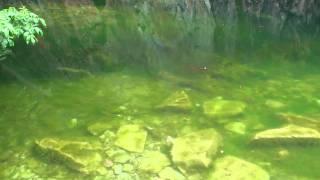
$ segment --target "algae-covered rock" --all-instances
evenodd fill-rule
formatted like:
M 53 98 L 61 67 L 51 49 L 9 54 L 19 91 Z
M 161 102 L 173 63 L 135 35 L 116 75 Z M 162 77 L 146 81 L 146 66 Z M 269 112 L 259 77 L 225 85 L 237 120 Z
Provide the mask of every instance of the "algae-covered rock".
M 223 127 L 226 129 L 232 132 L 243 135 L 244 134 L 246 133 L 246 125 L 244 123 L 240 122 L 232 122 L 227 124 Z
M 276 115 L 288 123 L 300 126 L 307 127 L 315 129 L 319 131 L 320 129 L 320 119 L 318 118 L 309 117 L 301 115 L 290 113 L 279 113 Z
M 96 136 L 99 135 L 103 134 L 104 132 L 112 127 L 113 126 L 108 123 L 97 122 L 97 123 L 92 124 L 87 128 L 88 130 L 91 134 Z
M 56 160 L 64 164 L 68 167 L 77 171 L 87 174 L 100 171 L 104 170 L 101 165 L 102 163 L 102 158 L 98 151 L 101 148 L 97 145 L 94 145 L 87 142 L 77 141 L 69 141 L 50 138 L 45 138 L 35 142 L 37 150 L 41 155 L 51 160 Z
M 121 163 L 125 163 L 129 161 L 132 157 L 129 153 L 125 151 L 120 149 L 121 150 L 111 150 L 113 149 L 106 151 L 106 154 L 114 161 L 112 162 Z
M 287 126 L 279 128 L 266 130 L 261 132 L 257 133 L 251 141 L 252 144 L 275 145 L 302 145 L 320 144 L 320 133 L 316 130 L 309 128 L 299 126 L 295 125 L 287 125 Z
M 181 90 L 183 91 L 177 91 L 172 94 L 160 104 L 157 108 L 164 109 L 181 110 L 189 110 L 192 108 L 192 104 L 190 99 L 188 95 L 185 91 Z
M 270 100 L 266 100 L 265 105 L 271 108 L 275 109 L 279 109 L 285 107 L 285 104 L 279 101 L 268 99 Z
M 121 127 L 120 127 L 118 131 L 116 136 L 115 145 L 129 151 L 134 152 L 142 152 L 144 151 L 144 147 L 147 136 L 147 132 L 141 126 L 137 125 L 125 125 Z
M 131 164 L 124 164 L 123 167 L 123 171 L 128 172 L 129 172 L 129 173 L 134 171 L 134 166 Z
M 220 135 L 216 130 L 212 129 L 206 129 L 202 130 L 187 134 L 181 137 L 175 138 L 171 152 L 172 159 L 175 164 L 179 166 L 184 168 L 203 167 L 207 167 L 211 164 L 212 159 L 216 154 L 218 152 L 218 148 L 222 145 L 222 139 Z
M 213 99 L 215 100 L 206 101 L 203 105 L 204 110 L 204 114 L 210 117 L 230 117 L 239 115 L 243 113 L 246 107 L 246 104 L 240 101 L 234 101 L 219 99 Z
M 233 180 L 237 179 L 246 180 L 269 180 L 270 178 L 269 174 L 259 166 L 252 163 L 236 157 L 232 156 L 226 156 L 224 157 L 216 160 L 213 166 L 213 169 L 208 178 L 208 180 Z
M 167 167 L 165 168 L 159 172 L 159 176 L 161 179 L 168 180 L 186 180 L 186 178 L 179 172 L 170 167 Z
M 167 156 L 157 151 L 147 151 L 145 152 L 144 152 L 141 158 L 139 158 L 138 168 L 143 171 L 146 172 L 153 173 L 157 173 L 161 171 L 165 167 L 170 165 L 170 161 Z

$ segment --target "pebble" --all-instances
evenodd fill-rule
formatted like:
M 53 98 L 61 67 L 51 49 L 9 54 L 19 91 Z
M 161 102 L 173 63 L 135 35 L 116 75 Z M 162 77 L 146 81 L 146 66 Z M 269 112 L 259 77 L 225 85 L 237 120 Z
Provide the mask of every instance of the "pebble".
M 287 157 L 289 155 L 289 151 L 286 149 L 282 149 L 278 151 L 278 155 L 281 157 Z

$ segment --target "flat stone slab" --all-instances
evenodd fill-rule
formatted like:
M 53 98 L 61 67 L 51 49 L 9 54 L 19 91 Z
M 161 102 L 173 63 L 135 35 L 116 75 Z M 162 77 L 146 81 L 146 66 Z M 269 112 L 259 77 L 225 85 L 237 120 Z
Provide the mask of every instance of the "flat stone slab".
M 201 130 L 187 134 L 181 137 L 176 138 L 173 143 L 173 146 L 171 150 L 171 154 L 173 162 L 177 165 L 183 168 L 199 168 L 197 167 L 207 168 L 218 151 L 219 148 L 222 144 L 222 139 L 219 133 L 215 129 L 209 128 L 211 129 L 207 129 Z
M 164 154 L 160 152 L 156 151 L 145 151 L 142 155 L 142 157 L 138 159 L 138 168 L 143 171 L 146 172 L 153 173 L 157 173 L 161 171 L 164 168 L 170 165 L 171 164 L 169 158 Z
M 140 153 L 144 151 L 144 146 L 146 141 L 147 135 L 147 131 L 142 128 L 141 126 L 137 125 L 123 125 L 125 126 L 121 126 L 117 132 L 116 136 L 115 145 L 124 149 L 128 151 L 134 152 L 138 152 Z
M 99 171 L 105 169 L 101 166 L 102 162 L 102 158 L 98 151 L 101 147 L 96 145 L 91 144 L 87 142 L 81 141 L 71 141 L 49 138 L 45 138 L 35 142 L 37 150 L 37 152 L 41 154 L 41 156 L 46 158 L 50 160 L 57 160 L 68 167 L 72 169 L 83 173 L 88 174 Z
M 320 130 L 320 119 L 318 119 L 310 117 L 300 115 L 291 113 L 277 113 L 278 117 L 290 124 L 292 124 L 300 126 L 312 128 L 318 130 Z
M 222 118 L 223 117 L 230 117 L 239 115 L 243 113 L 246 107 L 246 104 L 240 101 L 235 101 L 219 99 L 215 99 L 213 100 L 207 101 L 203 103 L 204 114 L 210 117 Z
M 182 91 L 177 91 L 172 94 L 160 104 L 160 105 L 156 107 L 160 109 L 177 110 L 183 110 L 183 111 L 192 109 L 192 104 L 190 99 L 188 95 L 185 91 L 181 90 Z
M 244 123 L 240 122 L 233 122 L 226 124 L 224 127 L 225 129 L 234 133 L 241 134 L 239 135 L 244 135 L 246 132 L 246 125 Z
M 208 180 L 241 180 L 269 180 L 270 178 L 269 174 L 263 169 L 257 165 L 239 158 L 232 156 L 226 156 L 224 157 L 216 160 L 213 166 L 212 172 L 210 174 L 208 178 Z
M 307 145 L 320 144 L 320 134 L 317 130 L 300 126 L 294 125 L 287 125 L 287 126 L 279 128 L 266 130 L 261 132 L 257 133 L 251 141 L 252 144 L 273 145 Z

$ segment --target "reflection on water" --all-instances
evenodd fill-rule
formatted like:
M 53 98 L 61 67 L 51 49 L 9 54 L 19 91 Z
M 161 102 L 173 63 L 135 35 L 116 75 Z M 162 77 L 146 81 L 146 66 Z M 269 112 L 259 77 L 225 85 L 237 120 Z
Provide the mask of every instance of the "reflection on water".
M 318 179 L 320 175 L 316 169 L 320 168 L 319 158 L 320 126 L 319 102 L 320 78 L 319 71 L 314 65 L 314 60 L 319 57 L 317 49 L 319 40 L 306 37 L 297 44 L 293 39 L 269 40 L 270 34 L 257 34 L 253 47 L 247 36 L 240 34 L 232 52 L 220 47 L 225 45 L 217 36 L 213 47 L 194 45 L 197 35 L 184 32 L 184 25 L 171 19 L 169 15 L 164 14 L 146 19 L 141 15 L 132 16 L 132 12 L 100 12 L 100 16 L 94 14 L 95 10 L 86 9 L 85 18 L 77 19 L 71 17 L 70 13 L 75 11 L 75 17 L 83 17 L 81 9 L 69 9 L 69 13 L 58 8 L 47 12 L 48 30 L 47 35 L 38 46 L 25 50 L 21 47 L 16 48 L 16 56 L 5 64 L 11 71 L 3 71 L 3 82 L 0 87 L 1 100 L 0 129 L 0 155 L 1 177 L 9 179 L 155 179 L 159 177 L 163 179 L 233 179 L 236 173 L 248 179 Z M 246 29 L 239 29 L 244 35 Z M 158 22 L 153 21 L 158 16 Z M 62 19 L 67 15 L 69 19 Z

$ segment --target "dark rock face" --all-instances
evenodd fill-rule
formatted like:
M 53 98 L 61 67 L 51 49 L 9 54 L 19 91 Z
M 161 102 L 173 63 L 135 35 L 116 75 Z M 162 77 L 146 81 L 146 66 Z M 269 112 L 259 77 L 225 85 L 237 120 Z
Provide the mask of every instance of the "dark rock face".
M 214 16 L 221 17 L 227 16 L 236 18 L 240 10 L 248 14 L 256 17 L 260 17 L 264 15 L 269 15 L 275 18 L 279 19 L 279 17 L 286 20 L 292 18 L 301 20 L 302 22 L 309 23 L 319 19 L 320 17 L 320 1 L 314 0 L 272 0 L 268 1 L 262 0 L 174 0 L 176 1 L 168 0 L 105 0 L 57 0 L 51 2 L 60 2 L 68 4 L 93 4 L 97 2 L 105 4 L 108 6 L 128 6 L 147 3 L 154 7 L 181 12 L 189 13 L 193 15 L 213 14 Z M 50 0 L 43 1 L 41 0 L 3 0 L 0 5 L 19 3 L 35 3 L 39 4 L 50 1 Z
M 213 25 L 212 21 L 221 20 L 228 34 L 235 34 L 238 21 L 241 16 L 245 15 L 252 18 L 259 23 L 262 23 L 267 29 L 273 33 L 277 33 L 289 28 L 302 27 L 307 24 L 312 24 L 320 20 L 320 1 L 314 0 L 272 0 L 268 1 L 264 0 L 173 0 L 94 0 L 54 0 L 56 1 L 48 0 L 44 1 L 40 0 L 5 0 L 0 2 L 0 7 L 2 6 L 16 4 L 25 4 L 30 3 L 41 4 L 49 2 L 54 2 L 63 3 L 66 5 L 94 5 L 98 2 L 106 7 L 131 6 L 143 11 L 146 5 L 152 10 L 164 10 L 169 11 L 178 17 L 187 20 L 193 20 L 197 19 L 203 23 Z M 230 36 L 228 40 L 232 40 L 234 37 Z M 209 16 L 210 21 L 207 21 Z
M 144 11 L 146 6 L 148 10 L 145 16 L 152 14 L 156 10 L 163 10 L 168 11 L 188 25 L 187 32 L 181 32 L 182 36 L 185 33 L 184 37 L 192 35 L 193 37 L 192 42 L 195 47 L 208 48 L 212 49 L 217 38 L 221 48 L 229 53 L 233 53 L 239 41 L 238 34 L 241 28 L 241 21 L 253 22 L 250 32 L 251 36 L 261 31 L 267 32 L 276 37 L 288 37 L 296 40 L 299 44 L 301 34 L 307 31 L 313 35 L 318 33 L 320 27 L 317 23 L 320 19 L 320 1 L 312 0 L 272 0 L 268 1 L 262 0 L 177 0 L 173 1 L 165 0 L 120 0 L 115 3 L 111 0 L 109 0 L 109 6 L 130 6 L 134 7 L 140 11 Z
M 275 31 L 285 27 L 285 26 L 294 24 L 295 25 L 308 24 L 316 22 L 320 17 L 320 1 L 312 0 L 273 0 L 269 1 L 261 0 L 193 0 L 178 0 L 174 1 L 162 0 L 156 0 L 152 1 L 148 0 L 119 0 L 118 5 L 121 1 L 123 5 L 142 4 L 146 3 L 158 9 L 164 9 L 172 11 L 178 14 L 188 15 L 192 17 L 197 16 L 212 16 L 216 18 L 220 18 L 228 24 L 236 25 L 238 19 L 241 14 L 246 14 L 259 20 L 267 21 L 270 27 L 271 26 L 270 30 Z M 112 0 L 108 4 L 113 5 Z M 232 31 L 232 27 L 230 27 L 230 31 Z
M 266 25 L 270 28 L 269 30 L 274 33 L 279 32 L 283 30 L 287 30 L 291 28 L 291 31 L 295 31 L 304 26 L 315 23 L 319 21 L 320 15 L 319 8 L 320 10 L 320 2 L 313 0 L 286 0 L 282 1 L 278 0 L 267 1 L 261 0 L 256 1 L 250 0 L 243 0 L 243 11 L 247 14 L 257 19 L 266 21 Z

